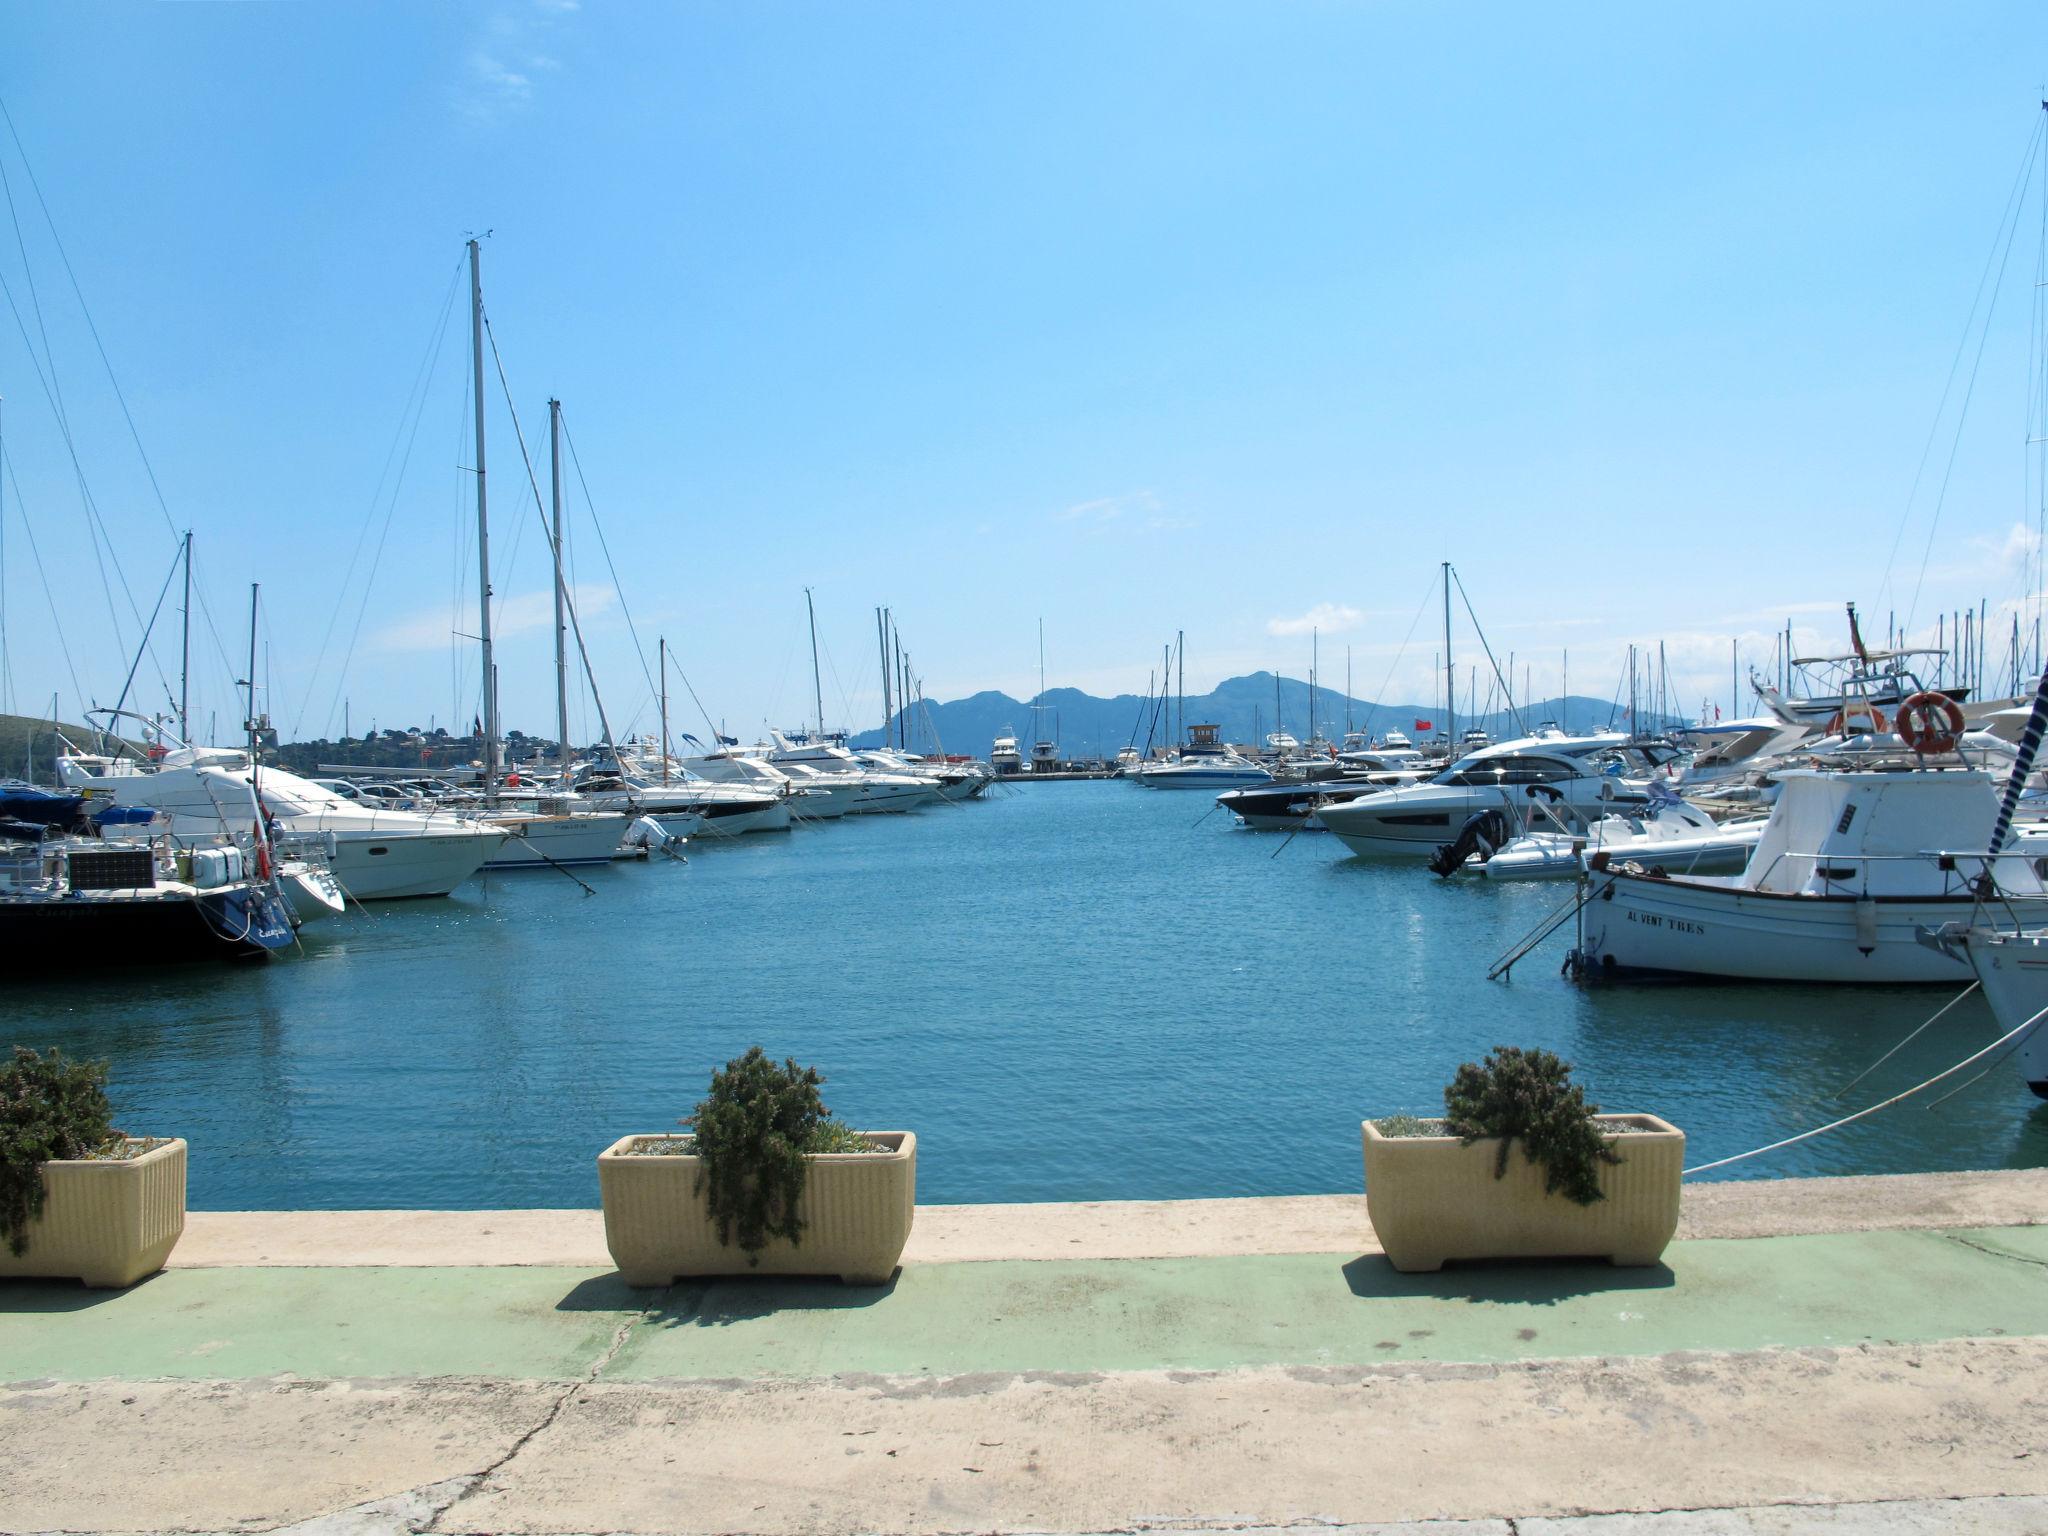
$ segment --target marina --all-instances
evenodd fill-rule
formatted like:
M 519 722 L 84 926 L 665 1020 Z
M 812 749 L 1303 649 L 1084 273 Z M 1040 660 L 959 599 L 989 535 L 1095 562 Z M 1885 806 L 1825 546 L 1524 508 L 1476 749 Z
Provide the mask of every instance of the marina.
M 0 119 L 0 1475 L 0 1527 L 109 1536 L 229 1530 L 292 1536 L 1186 1536 L 2043 1536 L 2048 1523 L 2048 119 L 2039 10 L 1990 0 L 1960 18 L 1851 7 L 1541 11 L 1499 4 L 744 7 L 564 0 L 220 7 L 20 0 Z
M 1983 1000 L 1972 997 L 1847 1098 L 1833 1096 L 1949 997 L 1940 991 L 1746 985 L 1584 989 L 1562 977 L 1563 938 L 1498 983 L 1484 965 L 1559 902 L 1554 885 L 1438 880 L 1417 863 L 1346 858 L 1332 839 L 1249 834 L 1197 795 L 1159 795 L 1108 782 L 1041 786 L 898 817 L 856 817 L 708 846 L 692 840 L 688 863 L 630 863 L 583 871 L 593 897 L 547 869 L 477 877 L 443 900 L 371 904 L 303 930 L 299 952 L 255 968 L 180 974 L 164 986 L 99 975 L 9 984 L 16 1027 L 73 1055 L 117 1060 L 116 1103 L 125 1120 L 177 1125 L 192 1142 L 191 1195 L 197 1209 L 555 1207 L 595 1204 L 590 1158 L 622 1126 L 671 1127 L 697 1097 L 704 1067 L 752 1042 L 826 1067 L 831 1104 L 856 1122 L 896 1120 L 913 1101 L 923 1148 L 920 1197 L 951 1203 L 1332 1193 L 1356 1187 L 1358 1106 L 1430 1114 L 1445 1062 L 1481 1054 L 1504 1032 L 1555 1043 L 1607 1103 L 1653 1103 L 1685 1127 L 1700 1161 L 1767 1144 L 1919 1081 L 1999 1034 Z M 1912 1105 L 1729 1172 L 1730 1176 L 2048 1167 L 2048 1112 L 2008 1065 L 1935 1112 Z M 1187 1156 L 1254 1112 L 1264 1128 L 1223 1158 Z M 450 1123 L 489 1128 L 477 1137 L 449 1138 Z

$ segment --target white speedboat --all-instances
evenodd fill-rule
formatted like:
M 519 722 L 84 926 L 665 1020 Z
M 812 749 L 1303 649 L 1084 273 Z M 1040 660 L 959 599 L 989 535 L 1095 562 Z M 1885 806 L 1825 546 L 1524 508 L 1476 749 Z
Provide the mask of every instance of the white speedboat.
M 2048 848 L 2036 834 L 2015 836 L 1996 856 L 1985 851 L 1999 809 L 1992 777 L 1975 769 L 1954 768 L 1827 772 L 1795 769 L 1780 775 L 1781 790 L 1762 837 L 1739 876 L 1662 875 L 1633 863 L 1615 865 L 1593 877 L 1581 917 L 1583 941 L 1572 957 L 1573 970 L 1588 980 L 1648 975 L 1871 983 L 1960 983 L 1969 973 L 1963 958 L 1919 941 L 1920 932 L 1971 919 L 1988 896 L 2009 914 L 2048 921 L 2048 892 L 2033 864 Z
M 378 808 L 349 800 L 285 770 L 267 767 L 260 774 L 261 801 L 282 839 L 307 838 L 325 845 L 334 879 L 357 901 L 445 895 L 473 875 L 507 841 L 507 832 L 449 812 L 422 813 Z M 182 747 L 171 749 L 152 767 L 130 759 L 80 753 L 61 754 L 57 767 L 63 783 L 123 805 L 147 806 L 169 817 L 171 837 L 182 843 L 205 844 L 244 830 L 250 818 L 251 770 L 247 753 L 232 749 Z
M 1128 775 L 1141 786 L 1157 789 L 1200 790 L 1217 791 L 1271 782 L 1275 776 L 1265 765 L 1245 757 L 1220 740 L 1220 724 L 1207 723 L 1188 726 L 1189 740 L 1175 760 L 1142 763 Z
M 1769 818 L 1758 815 L 1721 823 L 1700 809 L 1674 799 L 1640 815 L 1600 817 L 1570 830 L 1556 825 L 1530 830 L 1504 844 L 1480 865 L 1480 872 L 1491 880 L 1577 878 L 1592 859 L 1596 868 L 1631 859 L 1669 873 L 1718 874 L 1739 872 L 1761 839 Z
M 1490 746 L 1461 759 L 1426 781 L 1324 809 L 1319 817 L 1354 854 L 1431 857 L 1439 847 L 1452 844 L 1471 816 L 1487 811 L 1502 811 L 1517 825 L 1530 786 L 1542 785 L 1580 815 L 1595 816 L 1649 804 L 1649 793 L 1637 780 L 1655 770 L 1660 752 L 1617 732 L 1582 736 L 1529 737 Z

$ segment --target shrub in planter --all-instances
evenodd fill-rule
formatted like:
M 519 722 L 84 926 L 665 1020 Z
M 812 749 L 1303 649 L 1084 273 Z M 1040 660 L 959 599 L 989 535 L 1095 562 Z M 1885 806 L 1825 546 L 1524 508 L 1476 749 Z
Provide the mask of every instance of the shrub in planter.
M 1570 1067 L 1550 1052 L 1501 1047 L 1480 1064 L 1463 1064 L 1445 1092 L 1446 1116 L 1439 1122 L 1400 1117 L 1362 1124 L 1368 1205 L 1373 1225 L 1391 1262 L 1401 1270 L 1434 1270 L 1448 1259 L 1551 1256 L 1606 1256 L 1621 1264 L 1654 1264 L 1676 1229 L 1685 1137 L 1668 1123 L 1649 1115 L 1603 1115 L 1569 1079 Z
M 1605 1198 L 1600 1187 L 1600 1164 L 1617 1164 L 1622 1160 L 1598 1125 L 1599 1106 L 1587 1102 L 1583 1088 L 1570 1081 L 1571 1066 L 1549 1051 L 1501 1046 L 1490 1052 L 1483 1064 L 1463 1063 L 1444 1092 L 1447 1130 L 1468 1146 L 1482 1139 L 1497 1142 L 1495 1178 L 1505 1177 L 1513 1144 L 1519 1140 L 1528 1159 L 1544 1168 L 1544 1189 L 1584 1206 Z
M 624 1137 L 598 1159 L 609 1246 L 629 1284 L 662 1284 L 682 1274 L 776 1273 L 838 1274 L 852 1282 L 879 1283 L 891 1275 L 909 1234 L 914 1202 L 915 1136 L 907 1132 L 858 1133 L 832 1118 L 819 1094 L 823 1076 L 788 1059 L 778 1065 L 757 1046 L 713 1074 L 710 1092 L 684 1124 L 688 1135 Z
M 0 1071 L 0 1275 L 77 1276 L 91 1285 L 124 1286 L 160 1268 L 183 1230 L 186 1149 L 182 1141 L 137 1140 L 114 1130 L 105 1090 L 107 1064 L 69 1062 L 54 1048 L 46 1057 L 19 1045 Z

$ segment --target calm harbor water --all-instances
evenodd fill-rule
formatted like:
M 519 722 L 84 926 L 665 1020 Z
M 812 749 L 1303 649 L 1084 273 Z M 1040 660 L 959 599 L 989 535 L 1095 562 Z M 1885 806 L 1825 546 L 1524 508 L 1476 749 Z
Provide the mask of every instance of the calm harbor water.
M 1349 860 L 1332 838 L 1244 833 L 1200 796 L 1096 782 L 1002 788 L 988 802 L 823 825 L 692 850 L 688 865 L 620 865 L 587 874 L 594 898 L 552 872 L 494 876 L 440 902 L 388 903 L 306 930 L 304 953 L 260 966 L 119 973 L 9 988 L 6 1039 L 110 1059 L 123 1128 L 190 1139 L 191 1204 L 199 1209 L 595 1206 L 595 1153 L 621 1133 L 670 1129 L 703 1092 L 710 1069 L 755 1043 L 823 1068 L 828 1103 L 852 1124 L 919 1132 L 921 1199 L 933 1203 L 1350 1192 L 1361 1187 L 1357 1121 L 1368 1114 L 1435 1111 L 1454 1067 L 1500 1042 L 1557 1049 L 1606 1108 L 1655 1110 L 1688 1130 L 1695 1162 L 1763 1145 L 1914 1083 L 1996 1036 L 1988 1011 L 1973 997 L 1843 1101 L 1829 1095 L 1939 1006 L 1942 992 L 1750 987 L 1575 988 L 1556 975 L 1566 935 L 1554 937 L 1504 984 L 1485 981 L 1486 964 L 1568 893 L 1563 885 L 1440 881 L 1418 865 Z M 2008 1064 L 1932 1113 L 1916 1103 L 1729 1172 L 1740 1176 L 2048 1166 L 2048 1113 Z

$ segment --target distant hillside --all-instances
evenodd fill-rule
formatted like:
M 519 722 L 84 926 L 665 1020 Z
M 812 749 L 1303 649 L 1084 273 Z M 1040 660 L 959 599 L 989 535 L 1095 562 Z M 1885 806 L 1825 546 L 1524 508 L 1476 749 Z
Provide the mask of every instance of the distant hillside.
M 1057 741 L 1063 758 L 1110 757 L 1127 744 L 1165 746 L 1175 743 L 1174 702 L 1156 714 L 1156 703 L 1131 694 L 1102 699 L 1073 689 L 1054 688 L 1044 695 L 1044 731 Z M 1279 728 L 1303 740 L 1311 734 L 1307 682 L 1282 676 L 1278 686 L 1277 721 L 1274 674 L 1263 672 L 1226 680 L 1209 693 L 1189 697 L 1178 714 L 1187 723 L 1219 723 L 1226 741 L 1253 743 Z M 1031 704 L 993 690 L 925 707 L 945 751 L 986 757 L 996 736 L 1012 730 L 1027 750 L 1035 729 Z M 1319 688 L 1316 693 L 1315 724 L 1334 741 L 1350 727 L 1379 734 L 1395 729 L 1419 736 L 1418 721 L 1430 721 L 1439 730 L 1445 723 L 1432 707 L 1407 704 L 1378 705 Z M 1573 695 L 1567 700 L 1545 699 L 1523 708 L 1520 715 L 1529 728 L 1552 719 L 1574 730 L 1603 729 L 1619 714 L 1608 701 Z M 1506 710 L 1483 715 L 1476 722 L 1498 739 L 1513 730 L 1513 718 Z M 852 738 L 854 747 L 881 746 L 885 733 L 875 729 Z M 910 724 L 913 745 L 927 745 L 925 722 L 914 714 Z M 1475 722 L 1461 715 L 1457 723 L 1461 732 Z
M 28 778 L 34 783 L 54 784 L 57 741 L 49 720 L 0 713 L 0 778 Z M 69 723 L 60 723 L 57 728 L 72 742 L 86 748 L 93 738 L 92 728 Z M 32 742 L 33 766 L 29 761 Z

